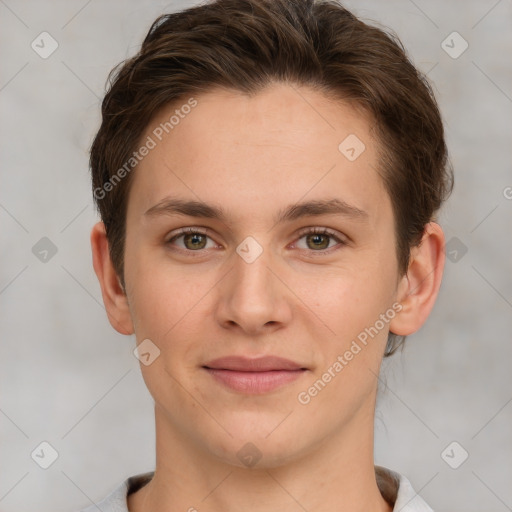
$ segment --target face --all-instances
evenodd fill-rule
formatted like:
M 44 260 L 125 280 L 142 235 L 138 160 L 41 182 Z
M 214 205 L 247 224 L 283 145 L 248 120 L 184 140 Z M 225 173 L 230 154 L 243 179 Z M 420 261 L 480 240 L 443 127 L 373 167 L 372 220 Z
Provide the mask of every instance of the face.
M 125 279 L 129 309 L 138 344 L 149 338 L 151 351 L 161 351 L 150 365 L 141 364 L 143 378 L 169 431 L 218 458 L 241 467 L 240 449 L 249 442 L 256 446 L 262 464 L 269 467 L 306 455 L 323 443 L 372 422 L 377 379 L 399 283 L 391 202 L 377 173 L 377 146 L 368 120 L 345 103 L 333 102 L 311 89 L 275 84 L 251 98 L 234 91 L 216 90 L 196 96 L 197 105 L 184 110 L 169 134 L 160 128 L 182 104 L 163 109 L 147 128 L 143 142 L 149 135 L 156 144 L 134 170 L 127 214 L 125 257 Z M 209 206 L 190 205 L 192 201 Z

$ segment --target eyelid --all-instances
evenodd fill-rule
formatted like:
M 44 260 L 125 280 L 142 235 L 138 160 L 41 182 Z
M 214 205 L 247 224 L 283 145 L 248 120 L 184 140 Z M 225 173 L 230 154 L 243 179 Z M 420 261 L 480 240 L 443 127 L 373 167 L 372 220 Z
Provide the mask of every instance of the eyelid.
M 301 237 L 308 234 L 326 234 L 330 235 L 335 238 L 336 238 L 340 241 L 344 241 L 340 233 L 332 229 L 318 226 L 307 226 L 309 227 L 301 228 L 298 233 L 297 236 Z
M 210 236 L 211 230 L 208 228 L 192 226 L 188 227 L 179 228 L 171 232 L 168 236 L 168 241 L 169 241 L 178 236 L 185 234 L 193 233 L 197 233 Z

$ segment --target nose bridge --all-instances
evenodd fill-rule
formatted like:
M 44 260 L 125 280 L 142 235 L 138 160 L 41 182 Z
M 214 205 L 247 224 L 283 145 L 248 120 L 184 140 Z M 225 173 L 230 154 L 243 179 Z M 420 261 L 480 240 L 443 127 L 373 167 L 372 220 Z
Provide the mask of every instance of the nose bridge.
M 228 274 L 219 298 L 218 310 L 219 320 L 224 325 L 235 323 L 244 330 L 248 332 L 257 332 L 266 325 L 283 322 L 288 318 L 286 300 L 273 273 L 269 270 L 273 265 L 273 257 L 270 249 L 261 245 L 253 237 L 247 237 L 236 249 L 233 260 L 234 268 Z
M 271 300 L 272 290 L 273 287 L 271 282 L 272 274 L 268 268 L 271 264 L 271 253 L 268 247 L 264 249 L 253 237 L 247 237 L 236 249 L 236 254 L 234 261 L 235 268 L 232 277 L 234 283 L 235 293 L 240 300 L 246 300 L 252 297 L 262 302 Z

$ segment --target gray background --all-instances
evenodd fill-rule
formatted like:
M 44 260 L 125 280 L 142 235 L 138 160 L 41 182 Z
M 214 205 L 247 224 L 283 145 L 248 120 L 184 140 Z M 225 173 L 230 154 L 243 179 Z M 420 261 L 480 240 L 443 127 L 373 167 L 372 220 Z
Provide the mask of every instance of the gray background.
M 46 1 L 0 0 L 0 47 L 2 51 L 0 85 L 1 174 L 0 207 L 2 265 L 0 271 L 1 352 L 0 441 L 0 511 L 73 511 L 101 499 L 126 477 L 154 468 L 154 428 L 152 399 L 144 385 L 133 350 L 135 338 L 118 335 L 108 324 L 91 261 L 89 231 L 97 219 L 92 204 L 86 154 L 99 123 L 99 103 L 109 69 L 137 50 L 152 21 L 161 13 L 177 10 L 196 2 L 120 1 Z M 408 339 L 406 350 L 384 365 L 382 376 L 389 388 L 381 388 L 376 420 L 376 462 L 405 474 L 416 489 L 437 512 L 512 511 L 512 396 L 511 357 L 512 299 L 511 236 L 512 196 L 511 148 L 512 118 L 512 1 L 353 0 L 344 3 L 358 15 L 390 27 L 398 33 L 416 65 L 432 79 L 446 125 L 448 143 L 456 174 L 456 187 L 440 218 L 454 261 L 447 260 L 441 292 L 431 317 L 420 331 Z M 45 440 L 58 451 L 58 459 L 46 470 L 35 463 L 30 454 Z M 42 31 L 48 31 L 60 46 L 44 60 L 30 46 Z M 452 469 L 440 455 L 455 440 L 470 456 L 458 469 Z M 455 30 L 469 43 L 469 48 L 455 60 L 440 45 Z M 50 238 L 58 252 L 43 263 L 31 250 L 42 237 Z M 461 460 L 462 448 L 449 452 L 451 464 Z M 447 39 L 456 52 L 461 41 Z

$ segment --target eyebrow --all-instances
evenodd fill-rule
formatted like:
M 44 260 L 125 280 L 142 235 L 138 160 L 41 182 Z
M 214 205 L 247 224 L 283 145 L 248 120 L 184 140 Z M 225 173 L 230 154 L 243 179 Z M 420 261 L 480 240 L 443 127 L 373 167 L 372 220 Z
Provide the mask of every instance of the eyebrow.
M 278 212 L 274 218 L 274 223 L 276 224 L 293 221 L 303 217 L 327 215 L 339 215 L 357 220 L 367 221 L 369 217 L 367 212 L 347 203 L 340 199 L 336 198 L 327 200 L 313 200 L 292 204 Z M 229 223 L 227 217 L 225 210 L 217 206 L 194 200 L 185 200 L 177 198 L 167 197 L 147 210 L 143 215 L 149 217 L 154 217 L 162 215 L 183 215 L 192 217 L 217 219 L 225 223 Z

